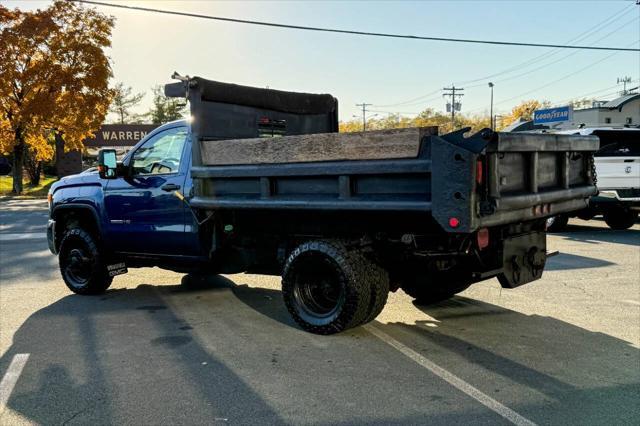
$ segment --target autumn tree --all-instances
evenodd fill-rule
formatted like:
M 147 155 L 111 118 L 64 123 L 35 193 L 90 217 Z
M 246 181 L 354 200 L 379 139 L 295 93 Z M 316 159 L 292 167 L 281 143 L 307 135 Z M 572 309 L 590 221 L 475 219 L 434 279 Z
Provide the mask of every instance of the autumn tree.
M 164 95 L 163 86 L 156 86 L 152 89 L 153 93 L 153 106 L 146 115 L 152 123 L 158 125 L 183 118 L 185 114 L 185 104 L 183 99 L 168 97 Z
M 526 100 L 512 108 L 511 112 L 507 115 L 503 116 L 501 122 L 502 126 L 500 127 L 505 127 L 513 123 L 519 119 L 524 121 L 528 121 L 533 120 L 534 111 L 543 108 L 547 107 L 551 104 L 548 101 Z
M 144 93 L 133 93 L 132 87 L 126 86 L 122 82 L 118 82 L 113 89 L 113 98 L 109 107 L 109 111 L 117 116 L 120 124 L 140 122 L 140 116 L 131 112 L 131 109 L 138 105 L 144 97 Z
M 409 117 L 391 113 L 385 117 L 377 118 L 372 118 L 367 121 L 367 130 L 378 130 L 398 128 L 438 126 L 440 134 L 449 132 L 466 127 L 470 127 L 472 132 L 475 132 L 485 128 L 491 127 L 489 116 L 478 115 L 468 116 L 461 114 L 456 115 L 456 124 L 455 129 L 452 126 L 450 115 L 439 112 L 431 108 L 427 108 L 415 117 Z M 340 132 L 355 132 L 362 131 L 362 121 L 356 119 L 348 121 L 341 122 L 339 126 Z
M 53 158 L 55 148 L 49 141 L 51 132 L 63 135 L 66 150 L 82 150 L 82 141 L 98 129 L 105 117 L 113 93 L 108 87 L 108 81 L 112 74 L 105 48 L 110 46 L 110 40 L 114 19 L 89 8 L 85 8 L 71 2 L 56 1 L 46 9 L 29 12 L 16 9 L 12 10 L 0 5 L 0 152 L 13 155 L 13 191 L 19 195 L 22 191 L 23 166 L 27 155 L 37 162 Z

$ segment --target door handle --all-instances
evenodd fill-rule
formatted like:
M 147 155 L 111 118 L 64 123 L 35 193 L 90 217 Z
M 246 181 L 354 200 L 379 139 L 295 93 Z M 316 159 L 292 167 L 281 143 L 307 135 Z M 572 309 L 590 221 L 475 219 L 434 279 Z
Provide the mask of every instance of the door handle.
M 180 185 L 170 183 L 162 186 L 161 189 L 164 191 L 170 192 L 173 191 L 178 190 L 180 189 Z

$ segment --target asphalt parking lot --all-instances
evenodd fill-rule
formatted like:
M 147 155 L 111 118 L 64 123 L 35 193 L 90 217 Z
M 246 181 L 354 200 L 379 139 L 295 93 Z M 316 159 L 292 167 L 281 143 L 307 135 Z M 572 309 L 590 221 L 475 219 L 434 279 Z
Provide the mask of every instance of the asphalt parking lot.
M 610 231 L 602 221 L 572 220 L 568 232 L 550 236 L 548 248 L 562 253 L 550 259 L 542 280 L 515 290 L 502 290 L 495 279 L 480 283 L 445 303 L 418 307 L 401 291 L 391 294 L 387 307 L 374 323 L 328 338 L 303 332 L 291 320 L 280 298 L 279 278 L 242 274 L 213 278 L 199 289 L 187 289 L 180 285 L 183 275 L 156 269 L 140 269 L 116 278 L 110 290 L 102 296 L 86 297 L 70 294 L 59 277 L 56 258 L 48 252 L 45 236 L 46 204 L 41 201 L 2 200 L 0 206 L 0 425 L 23 424 L 350 424 L 638 424 L 640 409 L 640 224 L 627 231 Z

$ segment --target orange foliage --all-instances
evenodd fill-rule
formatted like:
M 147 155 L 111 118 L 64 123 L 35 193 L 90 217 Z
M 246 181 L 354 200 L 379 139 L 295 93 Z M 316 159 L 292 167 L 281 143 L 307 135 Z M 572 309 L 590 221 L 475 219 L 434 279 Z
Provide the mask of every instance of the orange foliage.
M 14 153 L 14 190 L 19 193 L 22 189 L 21 178 L 23 158 L 28 152 L 37 161 L 53 158 L 54 151 L 46 132 L 54 131 L 64 135 L 66 150 L 82 149 L 82 141 L 98 129 L 105 117 L 113 93 L 108 87 L 108 81 L 112 74 L 109 59 L 103 50 L 109 46 L 114 20 L 92 9 L 82 7 L 70 2 L 56 1 L 48 9 L 26 12 L 18 9 L 10 10 L 0 5 L 0 153 Z

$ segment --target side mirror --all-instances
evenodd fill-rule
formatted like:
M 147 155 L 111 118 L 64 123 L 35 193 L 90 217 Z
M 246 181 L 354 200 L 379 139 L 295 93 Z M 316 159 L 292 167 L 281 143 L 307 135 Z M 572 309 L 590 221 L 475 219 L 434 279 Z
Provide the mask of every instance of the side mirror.
M 116 151 L 113 149 L 101 149 L 98 154 L 98 167 L 99 175 L 101 179 L 115 179 L 117 176 L 117 162 Z

